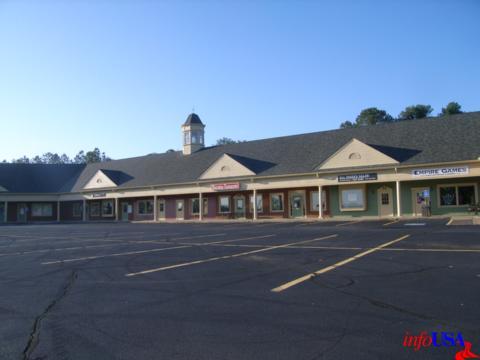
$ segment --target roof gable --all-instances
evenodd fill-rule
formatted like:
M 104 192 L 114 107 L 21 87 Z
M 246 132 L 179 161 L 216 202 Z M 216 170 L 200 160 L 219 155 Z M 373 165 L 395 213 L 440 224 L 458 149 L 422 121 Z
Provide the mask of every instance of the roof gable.
M 83 188 L 84 189 L 93 189 L 104 188 L 117 187 L 117 184 L 108 176 L 106 170 L 105 172 L 102 170 L 98 170 L 90 179 Z
M 0 185 L 0 192 L 8 192 L 8 190 L 4 187 Z
M 317 168 L 318 170 L 342 168 L 359 167 L 381 165 L 399 164 L 398 161 L 373 147 L 362 142 L 353 137 L 352 139 L 343 146 L 326 160 Z
M 200 175 L 199 179 L 204 179 L 225 178 L 230 177 L 249 176 L 256 175 L 253 171 L 243 164 L 237 159 L 233 156 L 225 153 L 220 157 L 206 170 Z

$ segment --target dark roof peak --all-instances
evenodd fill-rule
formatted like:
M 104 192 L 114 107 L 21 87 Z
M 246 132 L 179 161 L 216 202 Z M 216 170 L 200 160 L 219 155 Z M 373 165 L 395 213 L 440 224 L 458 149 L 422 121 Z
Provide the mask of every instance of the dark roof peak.
M 197 124 L 204 125 L 201 120 L 199 116 L 197 114 L 193 113 L 191 113 L 187 118 L 184 124 L 182 125 L 186 126 L 194 124 Z

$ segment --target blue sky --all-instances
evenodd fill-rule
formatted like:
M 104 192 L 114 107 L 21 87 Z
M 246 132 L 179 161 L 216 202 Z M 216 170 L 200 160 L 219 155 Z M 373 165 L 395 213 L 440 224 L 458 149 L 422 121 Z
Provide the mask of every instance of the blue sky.
M 337 128 L 342 121 L 353 120 L 362 108 L 377 106 L 396 116 L 405 106 L 418 103 L 432 104 L 437 114 L 450 100 L 458 101 L 466 112 L 480 110 L 480 21 L 480 0 L 429 1 L 246 1 L 92 1 L 26 1 L 0 0 L 0 160 L 51 152 L 66 153 L 71 157 L 82 149 L 89 150 L 97 146 L 115 159 L 181 148 L 180 126 L 193 107 L 206 124 L 207 145 L 224 136 L 248 140 Z

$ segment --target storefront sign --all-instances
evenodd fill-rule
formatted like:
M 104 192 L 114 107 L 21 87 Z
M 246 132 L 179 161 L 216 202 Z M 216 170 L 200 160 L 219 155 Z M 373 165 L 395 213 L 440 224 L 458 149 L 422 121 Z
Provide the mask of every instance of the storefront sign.
M 366 181 L 377 180 L 377 173 L 362 173 L 364 174 L 360 174 L 342 175 L 338 176 L 338 182 L 347 182 Z
M 102 193 L 93 193 L 92 196 L 94 198 L 99 198 L 106 197 L 106 193 L 104 192 Z
M 237 190 L 241 189 L 240 188 L 240 183 L 236 182 L 238 183 L 230 183 L 216 184 L 212 185 L 212 189 L 215 191 Z
M 454 167 L 444 168 L 422 169 L 414 169 L 411 173 L 413 177 L 421 177 L 426 176 L 424 177 L 433 176 L 446 176 L 450 175 L 455 176 L 460 175 L 464 175 L 469 173 L 469 168 L 466 166 L 462 167 Z

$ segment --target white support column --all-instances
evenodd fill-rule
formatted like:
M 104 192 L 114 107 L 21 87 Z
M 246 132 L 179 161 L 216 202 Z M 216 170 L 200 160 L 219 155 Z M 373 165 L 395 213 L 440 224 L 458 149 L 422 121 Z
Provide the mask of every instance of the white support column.
M 397 180 L 396 183 L 396 197 L 397 213 L 397 217 L 400 217 L 401 215 L 401 190 L 400 181 Z
M 255 188 L 253 191 L 253 220 L 257 220 L 258 218 L 258 212 L 256 204 L 257 192 L 257 191 Z
M 57 201 L 57 222 L 60 222 L 61 217 L 60 214 L 60 201 Z
M 202 221 L 203 219 L 203 195 L 200 191 L 199 196 L 199 221 Z
M 319 213 L 318 218 L 321 219 L 323 218 L 323 213 L 322 196 L 322 187 L 321 184 L 318 188 L 318 195 L 319 209 Z
M 154 197 L 154 220 L 155 222 L 158 221 L 158 199 L 156 195 Z
M 83 199 L 82 212 L 82 221 L 86 222 L 84 221 L 88 220 L 86 218 L 87 216 L 86 201 L 87 200 Z
M 119 198 L 117 198 L 119 197 L 115 198 L 115 220 L 118 221 L 119 221 Z
M 4 222 L 7 223 L 8 219 L 8 201 L 5 201 L 4 204 Z

